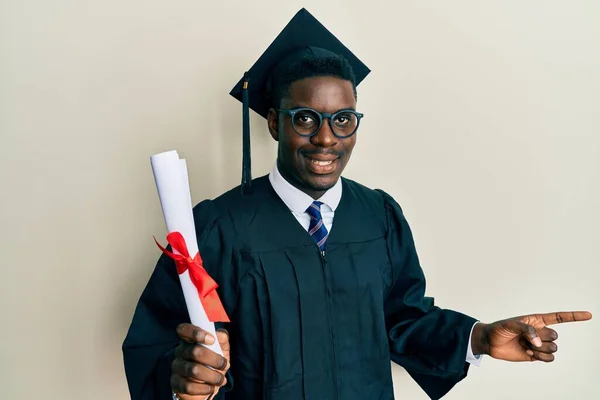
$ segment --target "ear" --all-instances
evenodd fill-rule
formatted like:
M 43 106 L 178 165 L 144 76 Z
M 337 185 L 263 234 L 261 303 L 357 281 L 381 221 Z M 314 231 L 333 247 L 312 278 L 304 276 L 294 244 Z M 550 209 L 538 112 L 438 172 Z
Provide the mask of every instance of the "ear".
M 271 135 L 275 141 L 279 141 L 278 117 L 278 113 L 272 108 L 271 108 L 268 113 L 267 118 L 267 122 L 269 131 Z

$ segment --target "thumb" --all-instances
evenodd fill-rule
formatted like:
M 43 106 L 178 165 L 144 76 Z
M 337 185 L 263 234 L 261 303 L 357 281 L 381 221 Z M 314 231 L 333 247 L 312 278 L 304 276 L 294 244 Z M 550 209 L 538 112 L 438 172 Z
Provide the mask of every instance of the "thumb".
M 225 329 L 218 329 L 216 332 L 218 340 L 220 345 L 228 344 L 229 340 L 229 334 L 227 330 Z
M 514 325 L 515 330 L 521 334 L 521 336 L 525 337 L 534 347 L 542 347 L 542 341 L 538 335 L 536 329 L 532 326 L 515 320 L 515 327 Z

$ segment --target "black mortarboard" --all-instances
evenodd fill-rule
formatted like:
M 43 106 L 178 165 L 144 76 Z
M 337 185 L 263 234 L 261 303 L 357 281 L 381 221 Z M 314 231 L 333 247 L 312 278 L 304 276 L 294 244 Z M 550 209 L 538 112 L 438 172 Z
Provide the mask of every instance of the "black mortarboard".
M 242 79 L 235 85 L 230 94 L 243 103 L 243 148 L 242 189 L 244 193 L 249 193 L 251 180 L 249 108 L 266 118 L 270 106 L 268 96 L 268 82 L 274 70 L 284 69 L 286 65 L 291 65 L 299 61 L 308 54 L 314 57 L 323 57 L 342 56 L 351 66 L 355 76 L 355 85 L 359 84 L 370 72 L 369 68 L 363 63 L 328 30 L 303 7 L 290 21 L 251 68 L 244 75 Z

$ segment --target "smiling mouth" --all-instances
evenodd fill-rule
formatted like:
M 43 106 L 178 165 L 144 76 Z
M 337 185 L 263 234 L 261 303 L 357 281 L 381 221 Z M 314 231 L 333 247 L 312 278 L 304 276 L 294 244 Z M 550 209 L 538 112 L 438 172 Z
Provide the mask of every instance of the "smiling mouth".
M 320 175 L 326 175 L 334 172 L 336 168 L 338 157 L 331 159 L 319 159 L 308 156 L 305 156 L 308 162 L 308 167 L 309 171 L 315 174 Z
M 332 164 L 334 160 L 323 161 L 309 158 L 310 162 L 317 165 L 322 166 L 326 166 Z

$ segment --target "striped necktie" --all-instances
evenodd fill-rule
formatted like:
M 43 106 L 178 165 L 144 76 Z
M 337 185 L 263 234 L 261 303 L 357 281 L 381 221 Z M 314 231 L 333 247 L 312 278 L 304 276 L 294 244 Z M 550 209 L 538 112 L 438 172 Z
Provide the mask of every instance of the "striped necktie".
M 318 201 L 314 201 L 307 209 L 306 212 L 310 215 L 311 219 L 308 232 L 315 241 L 322 253 L 324 251 L 328 233 L 323 221 L 320 209 L 320 205 L 324 204 Z

